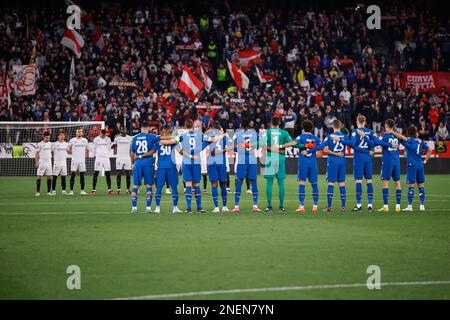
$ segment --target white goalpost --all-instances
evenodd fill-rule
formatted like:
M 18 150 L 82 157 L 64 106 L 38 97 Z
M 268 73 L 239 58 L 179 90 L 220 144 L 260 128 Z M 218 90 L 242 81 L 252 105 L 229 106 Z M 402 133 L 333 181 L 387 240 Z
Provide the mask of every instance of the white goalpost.
M 50 132 L 50 142 L 57 141 L 59 132 L 63 131 L 66 135 L 66 143 L 75 136 L 77 128 L 83 129 L 83 136 L 91 143 L 98 134 L 99 136 L 101 129 L 105 129 L 105 121 L 99 121 L 83 122 L 0 122 L 0 176 L 32 176 L 36 175 L 35 160 L 34 161 L 37 145 L 42 139 L 44 132 Z M 87 174 L 93 173 L 93 164 L 94 160 L 91 147 L 89 150 L 86 158 Z M 70 154 L 68 160 L 68 168 L 70 168 Z

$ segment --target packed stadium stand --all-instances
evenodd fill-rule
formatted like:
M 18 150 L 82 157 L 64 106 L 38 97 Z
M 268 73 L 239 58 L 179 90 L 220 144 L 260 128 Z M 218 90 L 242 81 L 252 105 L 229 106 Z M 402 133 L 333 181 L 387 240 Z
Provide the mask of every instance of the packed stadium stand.
M 335 7 L 325 5 L 297 6 L 287 1 L 280 1 L 279 7 L 231 1 L 212 1 L 191 7 L 187 1 L 132 2 L 119 5 L 113 1 L 93 8 L 85 0 L 78 3 L 82 10 L 82 28 L 79 32 L 85 42 L 79 58 L 75 57 L 75 76 L 71 81 L 70 72 L 73 52 L 61 44 L 66 28 L 66 3 L 62 1 L 59 7 L 19 9 L 7 8 L 0 13 L 0 68 L 5 87 L 13 76 L 13 66 L 35 62 L 38 70 L 35 95 L 16 96 L 12 91 L 2 97 L 0 104 L 0 121 L 105 121 L 110 136 L 114 137 L 124 124 L 132 135 L 137 133 L 143 120 L 160 125 L 182 126 L 187 119 L 200 119 L 206 130 L 217 119 L 224 128 L 237 129 L 243 117 L 249 118 L 254 129 L 266 128 L 272 117 L 282 117 L 284 127 L 293 136 L 299 135 L 301 121 L 307 118 L 314 121 L 316 135 L 322 138 L 331 130 L 331 124 L 337 117 L 351 130 L 359 113 L 365 115 L 370 128 L 382 133 L 384 121 L 389 118 L 395 119 L 399 131 L 412 124 L 418 126 L 420 138 L 426 140 L 448 140 L 450 115 L 448 90 L 433 78 L 433 89 L 404 85 L 405 74 L 424 73 L 446 75 L 450 67 L 450 20 L 435 9 L 422 8 L 415 4 L 389 2 L 383 6 L 382 29 L 370 31 L 366 25 L 367 14 L 364 6 L 342 5 Z M 200 65 L 213 81 L 211 91 L 201 90 L 194 101 L 190 101 L 178 88 L 185 63 L 200 78 Z M 237 89 L 227 66 L 227 60 L 240 66 L 250 80 L 248 90 Z M 246 64 L 240 53 L 257 52 L 257 57 Z M 271 80 L 261 84 L 258 71 Z

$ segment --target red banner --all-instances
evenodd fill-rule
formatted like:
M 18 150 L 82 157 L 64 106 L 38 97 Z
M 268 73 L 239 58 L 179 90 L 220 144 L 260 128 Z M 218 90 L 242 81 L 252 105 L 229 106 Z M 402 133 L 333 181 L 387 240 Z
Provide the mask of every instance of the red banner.
M 412 87 L 416 87 L 420 92 L 424 91 L 430 93 L 436 93 L 440 91 L 443 86 L 448 90 L 450 89 L 450 72 L 403 72 L 402 77 L 402 85 L 404 89 Z

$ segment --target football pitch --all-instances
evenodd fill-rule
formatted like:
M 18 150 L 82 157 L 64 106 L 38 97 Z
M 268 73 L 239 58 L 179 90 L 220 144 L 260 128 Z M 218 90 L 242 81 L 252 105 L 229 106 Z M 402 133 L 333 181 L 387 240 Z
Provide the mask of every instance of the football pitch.
M 242 194 L 240 213 L 210 213 L 213 208 L 211 194 L 203 195 L 203 205 L 208 213 L 172 214 L 171 196 L 163 193 L 161 214 L 145 214 L 145 198 L 140 196 L 137 216 L 130 215 L 130 197 L 125 194 L 114 196 L 106 195 L 104 177 L 100 177 L 96 196 L 79 196 L 79 177 L 75 183 L 76 196 L 60 196 L 60 179 L 58 179 L 58 196 L 46 197 L 46 183 L 43 179 L 40 197 L 35 197 L 35 183 L 32 177 L 0 177 L 0 299 L 110 299 L 119 298 L 176 299 L 450 299 L 450 208 L 449 175 L 428 175 L 426 185 L 426 212 L 396 213 L 394 189 L 390 190 L 390 213 L 375 212 L 382 204 L 380 180 L 374 179 L 374 212 L 351 213 L 355 201 L 353 178 L 349 176 L 347 182 L 347 213 L 341 213 L 339 192 L 335 189 L 333 213 L 311 213 L 311 188 L 307 186 L 307 213 L 297 214 L 297 183 L 294 175 L 286 178 L 286 213 L 251 213 L 251 194 Z M 69 275 L 65 272 L 69 265 L 80 266 L 81 290 L 69 290 L 66 285 Z M 369 290 L 366 285 L 368 277 L 367 268 L 373 265 L 380 267 L 381 289 Z M 259 176 L 259 207 L 266 208 L 265 181 Z M 326 185 L 321 175 L 319 185 L 320 195 L 319 210 L 326 205 Z M 277 188 L 275 183 L 273 207 L 278 208 Z M 185 210 L 184 194 L 180 193 L 179 208 Z M 234 207 L 234 194 L 229 194 L 229 208 Z M 406 188 L 404 184 L 402 206 L 406 206 Z M 417 189 L 413 209 L 418 209 Z M 363 207 L 367 204 L 367 196 L 364 192 Z M 86 191 L 92 186 L 89 176 Z

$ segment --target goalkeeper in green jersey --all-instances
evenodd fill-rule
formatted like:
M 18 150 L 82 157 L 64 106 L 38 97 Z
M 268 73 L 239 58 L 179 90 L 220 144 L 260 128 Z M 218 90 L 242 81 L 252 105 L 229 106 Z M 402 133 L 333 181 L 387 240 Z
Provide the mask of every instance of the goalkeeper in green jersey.
M 262 139 L 261 143 L 266 151 L 266 156 L 263 160 L 264 162 L 263 175 L 266 180 L 266 192 L 268 205 L 265 211 L 268 212 L 272 211 L 272 194 L 274 179 L 276 178 L 278 183 L 279 197 L 279 212 L 285 212 L 284 203 L 285 189 L 284 185 L 286 173 L 285 160 L 285 148 L 295 146 L 298 144 L 290 136 L 288 132 L 279 128 L 280 122 L 280 118 L 274 117 L 271 122 L 270 127 L 265 133 Z

